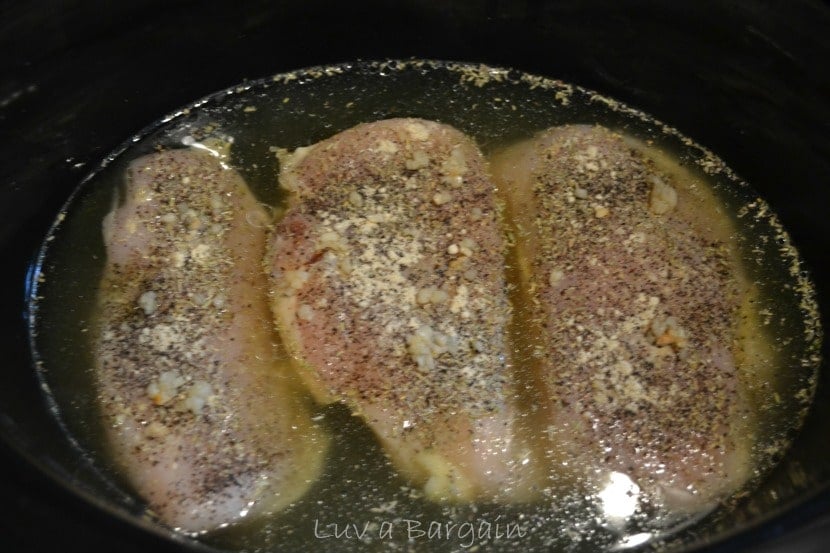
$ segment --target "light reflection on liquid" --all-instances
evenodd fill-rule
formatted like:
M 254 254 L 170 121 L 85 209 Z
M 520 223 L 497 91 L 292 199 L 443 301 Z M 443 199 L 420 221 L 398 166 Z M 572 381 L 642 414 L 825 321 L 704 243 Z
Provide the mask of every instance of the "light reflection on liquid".
M 640 488 L 628 475 L 615 471 L 609 473 L 608 483 L 597 494 L 603 516 L 609 526 L 616 528 L 623 528 L 629 518 L 636 513 L 639 501 Z

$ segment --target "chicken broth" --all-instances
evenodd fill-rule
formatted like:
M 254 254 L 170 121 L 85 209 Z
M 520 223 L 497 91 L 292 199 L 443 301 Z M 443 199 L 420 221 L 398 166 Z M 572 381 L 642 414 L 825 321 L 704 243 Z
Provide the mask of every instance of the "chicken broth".
M 314 144 L 358 124 L 396 117 L 416 117 L 448 124 L 474 139 L 486 157 L 553 126 L 597 123 L 618 132 L 675 183 L 697 206 L 688 213 L 723 213 L 716 220 L 703 222 L 728 248 L 739 269 L 743 301 L 739 308 L 738 345 L 734 349 L 739 381 L 751 407 L 744 423 L 752 429 L 748 483 L 717 509 L 673 510 L 645 501 L 638 504 L 626 475 L 611 478 L 603 488 L 581 480 L 564 486 L 551 477 L 535 499 L 516 503 L 466 502 L 447 504 L 425 500 L 422 490 L 397 473 L 370 429 L 341 404 L 314 407 L 310 419 L 332 437 L 322 471 L 307 493 L 281 511 L 199 535 L 196 539 L 223 549 L 354 551 L 457 550 L 461 549 L 589 551 L 631 547 L 648 542 L 681 543 L 692 538 L 684 529 L 726 526 L 741 509 L 741 497 L 751 494 L 782 455 L 801 422 L 812 398 L 818 366 L 820 331 L 813 289 L 788 238 L 766 203 L 713 155 L 672 128 L 615 101 L 571 85 L 510 70 L 460 64 L 410 61 L 350 64 L 305 70 L 252 82 L 213 95 L 163 119 L 130 140 L 83 182 L 60 215 L 45 243 L 33 279 L 31 328 L 40 376 L 57 416 L 82 455 L 112 486 L 114 499 L 138 513 L 144 504 L 113 463 L 104 432 L 93 370 L 95 363 L 90 336 L 96 333 L 96 300 L 106 261 L 100 223 L 113 207 L 114 190 L 123 190 L 124 173 L 132 160 L 162 149 L 193 147 L 211 151 L 240 173 L 259 200 L 279 218 L 287 206 L 287 193 L 277 185 L 280 152 Z M 534 406 L 540 401 L 532 367 L 536 343 L 526 337 L 525 304 L 534 301 L 523 292 L 517 248 L 510 248 L 505 261 L 509 297 L 517 314 L 509 325 L 523 430 L 529 436 L 543 435 L 547 425 Z M 505 234 L 511 241 L 521 239 L 505 223 Z M 536 457 L 528 457 L 529 464 L 545 464 Z M 559 469 L 544 465 L 543 473 L 554 473 Z

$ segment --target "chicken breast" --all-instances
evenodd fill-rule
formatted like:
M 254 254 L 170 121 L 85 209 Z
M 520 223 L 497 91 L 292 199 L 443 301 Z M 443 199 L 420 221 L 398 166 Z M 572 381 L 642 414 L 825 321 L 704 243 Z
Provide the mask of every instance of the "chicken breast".
M 238 174 L 204 151 L 186 149 L 165 151 L 137 159 L 128 167 L 124 202 L 104 218 L 107 265 L 101 285 L 95 351 L 100 401 L 114 458 L 151 510 L 166 524 L 186 532 L 197 533 L 282 508 L 302 495 L 320 472 L 327 439 L 312 422 L 285 357 L 276 351 L 267 299 L 266 276 L 260 271 L 269 219 Z
M 555 475 L 586 479 L 595 489 L 607 515 L 633 514 L 638 500 L 676 510 L 701 513 L 741 486 L 750 475 L 749 452 L 753 442 L 749 414 L 735 362 L 735 341 L 742 290 L 740 269 L 723 240 L 730 233 L 729 221 L 700 183 L 690 187 L 682 184 L 691 178 L 679 166 L 663 158 L 658 162 L 645 155 L 645 146 L 600 127 L 566 126 L 552 129 L 495 155 L 492 161 L 493 176 L 508 203 L 516 241 L 520 279 L 525 292 L 526 346 L 534 352 L 541 401 L 548 412 L 548 451 Z
M 393 119 L 363 124 L 283 158 L 280 181 L 293 194 L 288 212 L 275 231 L 270 259 L 274 314 L 283 338 L 309 388 L 321 402 L 344 401 L 370 425 L 401 472 L 434 500 L 519 499 L 532 494 L 527 476 L 532 465 L 520 438 L 506 331 L 511 311 L 505 289 L 504 252 L 492 186 L 482 154 L 470 139 L 449 126 L 417 119 Z

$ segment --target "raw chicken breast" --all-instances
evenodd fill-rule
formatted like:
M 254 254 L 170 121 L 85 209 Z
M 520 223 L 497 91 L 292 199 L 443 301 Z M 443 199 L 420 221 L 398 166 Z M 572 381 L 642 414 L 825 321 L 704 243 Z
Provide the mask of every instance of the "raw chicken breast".
M 220 160 L 200 150 L 169 150 L 137 159 L 128 168 L 125 201 L 108 215 L 103 223 L 108 262 L 100 293 L 98 331 L 95 349 L 100 400 L 114 457 L 134 487 L 164 523 L 194 534 L 284 507 L 302 495 L 320 472 L 327 440 L 313 424 L 285 360 L 275 348 L 266 290 L 266 276 L 260 271 L 269 219 L 237 173 L 222 166 Z
M 309 387 L 321 402 L 344 401 L 369 423 L 400 471 L 434 500 L 519 499 L 532 494 L 526 479 L 532 465 L 518 435 L 514 390 L 505 334 L 511 311 L 505 290 L 503 248 L 491 184 L 481 153 L 470 139 L 449 126 L 417 119 L 393 119 L 358 126 L 283 158 L 280 183 L 293 193 L 288 212 L 275 231 L 271 260 L 274 314 L 283 337 Z
M 733 255 L 719 239 L 728 235 L 729 221 L 701 186 L 679 186 L 684 170 L 663 158 L 658 162 L 644 155 L 645 147 L 600 127 L 568 126 L 552 129 L 496 155 L 492 162 L 494 177 L 507 201 L 515 234 L 528 329 L 525 347 L 534 351 L 540 397 L 548 412 L 549 453 L 554 474 L 583 477 L 599 490 L 606 514 L 633 511 L 636 498 L 676 510 L 701 513 L 741 486 L 749 476 L 749 451 L 753 440 L 734 355 L 741 277 Z

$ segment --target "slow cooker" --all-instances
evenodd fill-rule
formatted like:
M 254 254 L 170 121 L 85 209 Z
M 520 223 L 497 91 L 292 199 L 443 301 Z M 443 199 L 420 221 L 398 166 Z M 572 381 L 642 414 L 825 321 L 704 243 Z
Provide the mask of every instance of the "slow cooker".
M 830 312 L 830 271 L 825 254 L 830 250 L 830 58 L 830 7 L 826 2 L 799 0 L 785 3 L 766 1 L 459 0 L 443 2 L 420 0 L 342 2 L 254 0 L 239 4 L 206 0 L 107 2 L 95 0 L 35 1 L 3 4 L 0 25 L 0 211 L 0 243 L 5 261 L 1 299 L 3 369 L 0 373 L 0 549 L 84 551 L 200 550 L 208 548 L 162 528 L 140 516 L 74 447 L 55 417 L 34 370 L 26 326 L 27 277 L 40 244 L 58 210 L 88 172 L 123 141 L 159 117 L 210 93 L 250 80 L 299 68 L 350 61 L 418 58 L 491 64 L 562 80 L 607 94 L 668 123 L 715 152 L 773 206 L 795 243 L 816 286 L 821 312 Z M 767 476 L 756 493 L 739 506 L 729 524 L 691 531 L 687 551 L 822 551 L 830 535 L 830 457 L 825 422 L 830 416 L 828 348 L 825 344 L 816 398 L 805 424 L 783 461 Z

